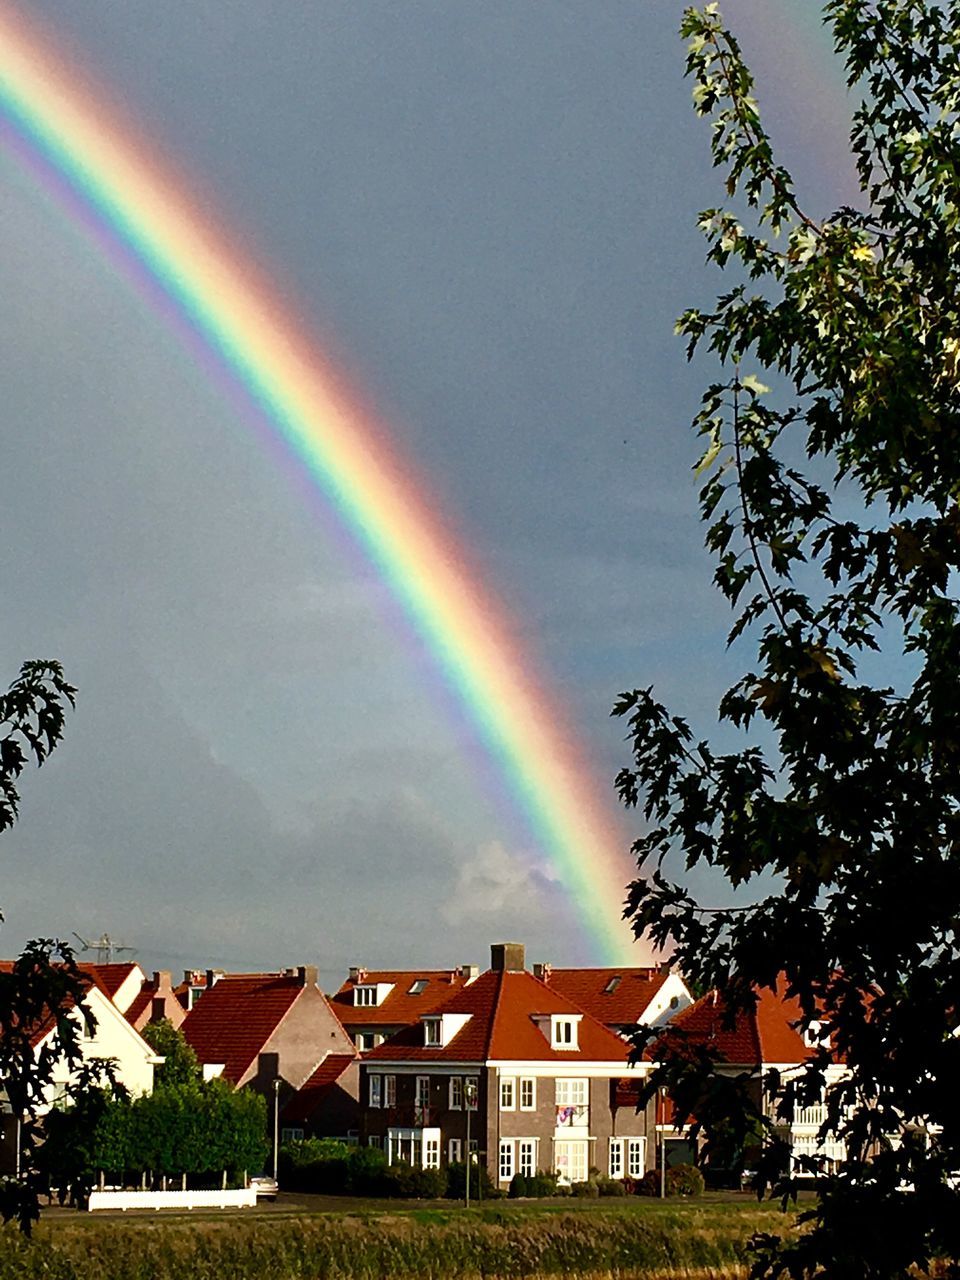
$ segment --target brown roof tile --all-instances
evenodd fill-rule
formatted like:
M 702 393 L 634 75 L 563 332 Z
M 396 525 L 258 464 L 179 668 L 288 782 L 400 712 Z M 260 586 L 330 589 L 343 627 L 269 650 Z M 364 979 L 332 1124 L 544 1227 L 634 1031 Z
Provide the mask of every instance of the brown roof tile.
M 297 976 L 274 974 L 229 974 L 222 977 L 204 994 L 184 1020 L 181 1030 L 202 1064 L 224 1063 L 224 1076 L 237 1083 L 252 1064 L 304 988 Z

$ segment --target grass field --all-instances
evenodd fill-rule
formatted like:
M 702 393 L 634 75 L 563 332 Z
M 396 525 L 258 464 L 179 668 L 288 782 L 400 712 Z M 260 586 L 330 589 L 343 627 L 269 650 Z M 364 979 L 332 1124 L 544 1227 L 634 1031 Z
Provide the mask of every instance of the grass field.
M 792 1217 L 744 1198 L 706 1197 L 696 1201 L 621 1200 L 532 1202 L 500 1201 L 468 1210 L 448 1202 L 407 1204 L 282 1196 L 275 1205 L 230 1212 L 83 1215 L 55 1210 L 45 1215 L 31 1243 L 21 1240 L 11 1228 L 0 1234 L 0 1280 L 224 1280 L 480 1280 L 551 1280 L 555 1277 L 658 1277 L 731 1277 L 743 1274 L 744 1242 L 754 1231 L 790 1232 Z

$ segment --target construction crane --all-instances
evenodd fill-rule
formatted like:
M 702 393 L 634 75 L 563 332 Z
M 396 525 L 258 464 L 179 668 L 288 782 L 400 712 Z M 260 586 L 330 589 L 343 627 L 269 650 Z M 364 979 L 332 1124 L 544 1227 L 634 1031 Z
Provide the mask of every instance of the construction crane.
M 84 938 L 74 931 L 73 935 L 80 943 L 83 952 L 96 951 L 96 963 L 101 964 L 111 963 L 113 956 L 128 953 L 132 956 L 138 952 L 136 948 L 121 942 L 114 942 L 105 931 L 99 938 L 91 941 Z

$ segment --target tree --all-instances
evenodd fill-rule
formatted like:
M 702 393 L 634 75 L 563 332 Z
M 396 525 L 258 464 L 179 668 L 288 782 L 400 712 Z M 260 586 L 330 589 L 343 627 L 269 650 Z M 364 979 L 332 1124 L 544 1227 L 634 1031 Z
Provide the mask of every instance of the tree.
M 635 846 L 641 872 L 628 897 L 635 929 L 648 932 L 699 985 L 722 988 L 732 1011 L 782 976 L 802 1006 L 801 1031 L 817 1023 L 830 1034 L 797 1081 L 770 1081 L 783 1112 L 820 1098 L 829 1054 L 844 1058 L 850 1079 L 828 1094 L 827 1134 L 845 1140 L 848 1159 L 840 1173 L 819 1179 L 819 1199 L 798 1242 L 756 1241 L 755 1275 L 903 1276 L 935 1257 L 960 1259 L 960 1197 L 949 1185 L 960 1164 L 960 940 L 960 603 L 957 598 L 960 538 L 960 6 L 956 0 L 828 0 L 822 12 L 860 102 L 850 134 L 863 203 L 822 217 L 801 203 L 762 126 L 749 73 L 715 6 L 685 12 L 683 27 L 696 112 L 711 119 L 713 162 L 725 172 L 727 204 L 700 214 L 709 260 L 733 277 L 713 308 L 688 310 L 677 323 L 691 353 L 704 347 L 719 359 L 723 373 L 704 393 L 695 427 L 703 439 L 700 505 L 718 586 L 735 611 L 730 640 L 754 653 L 746 674 L 723 696 L 719 710 L 735 749 L 711 747 L 644 689 L 621 696 L 614 711 L 628 720 L 632 762 L 618 777 L 619 794 L 646 819 Z M 650 1083 L 668 1085 L 700 1121 L 708 1155 L 719 1134 L 766 1132 L 758 1189 L 792 1195 L 774 1117 L 757 1115 L 743 1087 L 719 1088 L 707 1054 L 668 1035 L 672 1046 Z M 772 873 L 776 889 L 720 909 L 697 901 L 682 880 L 697 865 L 715 867 L 737 891 Z
M 174 1027 L 168 1019 L 164 1018 L 156 1022 L 147 1024 L 141 1031 L 142 1038 L 165 1060 L 156 1068 L 154 1078 L 156 1086 L 183 1085 L 202 1080 L 202 1071 L 195 1053 L 179 1029 Z
M 39 1176 L 33 1157 L 40 1137 L 35 1118 L 58 1062 L 65 1060 L 72 1069 L 80 1065 L 80 1027 L 71 1012 L 83 999 L 84 985 L 68 945 L 50 938 L 31 942 L 9 972 L 0 974 L 0 1076 L 15 1123 L 23 1178 L 0 1185 L 0 1212 L 5 1222 L 15 1217 L 26 1232 L 39 1215 Z M 19 814 L 18 781 L 30 758 L 40 767 L 62 737 L 66 705 L 74 706 L 75 689 L 66 682 L 59 664 L 52 661 L 31 661 L 23 664 L 17 677 L 0 699 L 0 832 L 11 828 Z M 52 1022 L 56 1034 L 36 1051 L 33 1042 L 38 1029 Z

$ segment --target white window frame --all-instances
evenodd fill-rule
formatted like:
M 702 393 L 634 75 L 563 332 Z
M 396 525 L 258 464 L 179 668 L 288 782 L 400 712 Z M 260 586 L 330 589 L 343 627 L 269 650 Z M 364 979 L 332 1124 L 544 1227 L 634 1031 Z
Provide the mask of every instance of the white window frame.
M 517 1172 L 526 1177 L 531 1177 L 535 1175 L 537 1167 L 537 1139 L 533 1138 L 517 1140 Z
M 575 1139 L 571 1140 L 556 1140 L 555 1145 L 555 1170 L 563 1180 L 570 1184 L 586 1180 L 589 1168 L 589 1142 L 585 1139 Z
M 464 1078 L 464 1087 L 465 1109 L 471 1111 L 477 1111 L 479 1106 L 479 1076 L 468 1076 Z
M 428 984 L 428 980 L 423 978 L 416 978 L 406 994 L 412 996 L 419 996 L 424 991 Z
M 643 1177 L 645 1172 L 646 1152 L 646 1137 L 631 1137 L 626 1140 L 626 1170 L 629 1177 L 635 1179 Z
M 424 1044 L 428 1047 L 442 1047 L 442 1026 L 440 1018 L 431 1018 L 425 1018 L 423 1022 L 424 1028 Z
M 383 1142 L 382 1141 L 382 1135 L 378 1134 L 369 1134 L 367 1140 L 367 1146 L 376 1149 L 382 1149 Z
M 589 1105 L 589 1079 L 585 1077 L 557 1077 L 556 1082 L 556 1106 L 569 1106 L 580 1107 Z
M 464 1103 L 464 1097 L 463 1078 L 459 1076 L 450 1076 L 448 1095 L 448 1109 L 459 1111 L 463 1109 Z
M 514 1111 L 516 1108 L 516 1077 L 501 1077 L 499 1083 L 499 1089 L 500 1111 Z
M 453 1164 L 458 1163 L 462 1163 L 463 1159 L 462 1144 L 462 1139 L 457 1137 L 453 1137 L 448 1140 L 448 1163 Z
M 391 1074 L 383 1076 L 383 1106 L 386 1108 L 396 1108 L 396 1076 Z
M 424 1129 L 422 1149 L 422 1167 L 436 1169 L 440 1167 L 440 1150 L 441 1144 L 440 1129 Z
M 374 1007 L 378 1005 L 377 996 L 377 989 L 375 985 L 359 985 L 354 987 L 354 1000 L 353 1002 L 355 1007 Z
M 498 1178 L 500 1182 L 511 1182 L 515 1171 L 514 1150 L 514 1141 L 510 1139 L 501 1139 L 499 1143 L 498 1156 Z
M 383 1077 L 379 1074 L 371 1074 L 367 1077 L 369 1082 L 368 1103 L 369 1107 L 379 1109 L 383 1106 Z
M 519 1081 L 519 1107 L 520 1111 L 531 1112 L 536 1110 L 536 1097 L 537 1093 L 536 1086 L 536 1077 L 521 1077 Z M 529 1096 L 525 1102 L 525 1092 Z
M 622 1179 L 624 1175 L 624 1138 L 611 1138 L 609 1144 L 609 1163 L 608 1168 L 609 1176 L 614 1179 Z
M 577 1051 L 579 1047 L 578 1042 L 578 1033 L 579 1017 L 560 1015 L 551 1015 L 551 1046 L 555 1049 L 563 1051 Z
M 430 1077 L 419 1075 L 416 1077 L 415 1094 L 415 1107 L 426 1109 L 430 1107 Z

